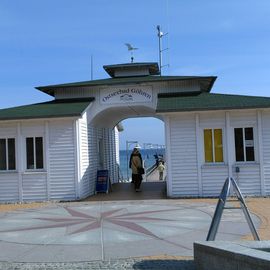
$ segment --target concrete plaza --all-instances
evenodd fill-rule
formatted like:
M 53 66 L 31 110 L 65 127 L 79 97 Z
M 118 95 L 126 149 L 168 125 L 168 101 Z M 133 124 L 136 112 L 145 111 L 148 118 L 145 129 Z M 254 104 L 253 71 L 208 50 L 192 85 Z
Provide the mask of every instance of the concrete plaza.
M 103 201 L 63 203 L 49 204 L 43 208 L 23 209 L 11 212 L 1 212 L 0 217 L 0 262 L 5 263 L 35 263 L 80 263 L 85 262 L 112 261 L 121 262 L 130 260 L 134 263 L 137 258 L 148 256 L 193 256 L 193 242 L 205 240 L 215 208 L 214 203 L 162 199 L 161 200 Z M 241 210 L 225 210 L 216 240 L 239 240 L 245 235 L 250 233 Z M 257 216 L 252 215 L 257 228 L 260 224 L 260 220 Z

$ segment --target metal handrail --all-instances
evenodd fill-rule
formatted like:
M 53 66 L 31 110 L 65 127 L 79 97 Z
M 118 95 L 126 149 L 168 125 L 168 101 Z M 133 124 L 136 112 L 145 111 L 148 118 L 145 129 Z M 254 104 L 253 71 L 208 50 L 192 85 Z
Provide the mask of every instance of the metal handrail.
M 146 171 L 146 176 L 150 175 L 157 167 L 156 164 L 151 165 L 153 166 L 147 168 Z
M 216 236 L 222 215 L 224 209 L 228 209 L 227 207 L 225 207 L 226 201 L 229 196 L 231 186 L 236 195 L 241 207 L 240 207 L 243 211 L 247 222 L 252 233 L 254 240 L 256 240 L 260 241 L 260 239 L 253 222 L 251 216 L 247 207 L 243 196 L 236 182 L 232 177 L 228 177 L 225 182 L 224 184 L 221 192 L 219 198 L 211 224 L 209 230 L 206 241 L 214 241 Z M 239 209 L 240 208 L 238 207 L 230 207 L 229 209 L 235 209 Z

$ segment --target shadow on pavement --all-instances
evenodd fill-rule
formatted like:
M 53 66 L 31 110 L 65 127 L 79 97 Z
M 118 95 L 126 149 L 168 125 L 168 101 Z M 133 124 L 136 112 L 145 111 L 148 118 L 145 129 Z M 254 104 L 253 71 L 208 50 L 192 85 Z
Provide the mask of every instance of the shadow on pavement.
M 133 265 L 133 269 L 144 270 L 191 270 L 195 270 L 195 265 L 193 260 L 181 260 L 165 259 L 161 259 L 159 260 L 145 260 L 138 262 L 137 262 Z

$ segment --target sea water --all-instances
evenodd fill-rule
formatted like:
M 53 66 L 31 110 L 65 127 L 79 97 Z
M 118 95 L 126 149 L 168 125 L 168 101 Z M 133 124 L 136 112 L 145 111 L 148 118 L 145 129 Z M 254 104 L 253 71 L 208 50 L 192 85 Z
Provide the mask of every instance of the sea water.
M 141 153 L 145 168 L 149 168 L 150 167 L 156 163 L 156 160 L 155 155 L 162 156 L 164 156 L 163 157 L 165 161 L 165 149 L 141 149 L 140 152 Z M 120 150 L 120 174 L 125 180 L 127 177 L 127 170 L 130 177 L 131 173 L 131 172 L 129 168 L 128 167 L 130 156 L 132 152 L 132 150 L 127 151 L 125 150 Z

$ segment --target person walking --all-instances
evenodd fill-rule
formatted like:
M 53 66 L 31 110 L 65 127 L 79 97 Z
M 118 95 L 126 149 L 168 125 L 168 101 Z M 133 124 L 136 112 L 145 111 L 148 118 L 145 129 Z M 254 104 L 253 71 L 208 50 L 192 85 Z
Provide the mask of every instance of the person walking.
M 157 168 L 159 172 L 159 180 L 162 181 L 163 181 L 163 173 L 165 169 L 165 167 L 163 163 L 164 162 L 159 162 L 159 164 Z
M 135 191 L 137 192 L 141 191 L 140 186 L 141 186 L 142 178 L 143 180 L 142 174 L 144 174 L 143 164 L 141 155 L 139 151 L 140 146 L 136 146 L 133 150 L 130 158 L 129 167 L 132 171 L 132 183 L 134 183 L 135 187 Z

